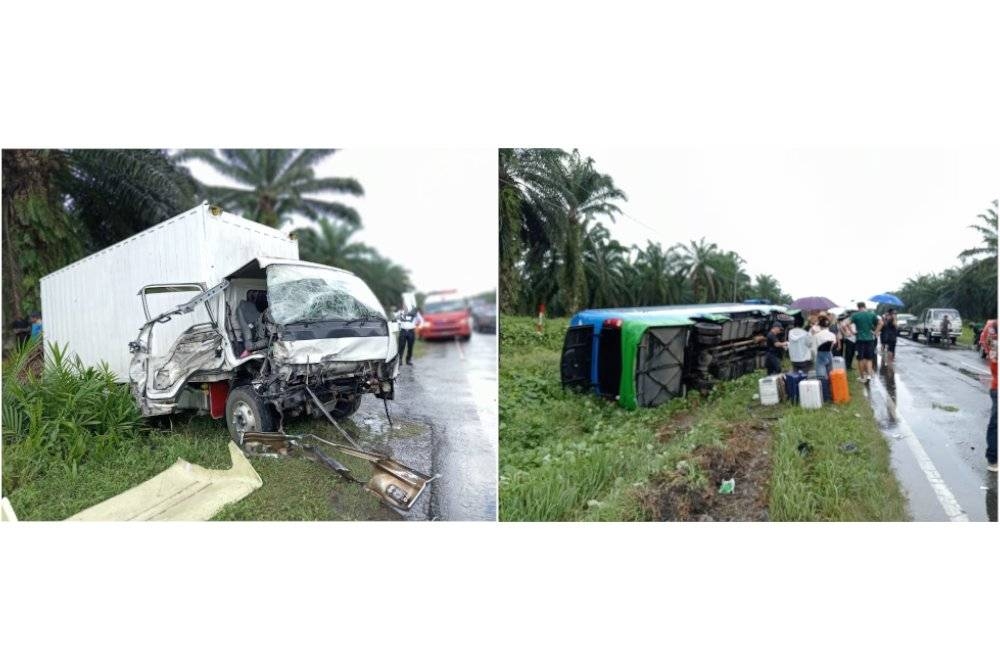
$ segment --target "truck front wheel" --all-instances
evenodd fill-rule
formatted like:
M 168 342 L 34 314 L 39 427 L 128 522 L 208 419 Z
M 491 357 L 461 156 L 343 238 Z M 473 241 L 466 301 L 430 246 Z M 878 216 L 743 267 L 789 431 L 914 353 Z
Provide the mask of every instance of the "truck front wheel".
M 337 419 L 347 418 L 355 413 L 358 409 L 361 403 L 362 398 L 359 394 L 348 398 L 339 400 L 333 407 L 329 409 L 331 416 Z
M 226 404 L 226 421 L 231 437 L 238 445 L 241 441 L 243 433 L 248 431 L 263 432 L 271 432 L 275 430 L 276 420 L 274 410 L 264 402 L 250 386 L 240 386 L 231 390 L 228 396 Z

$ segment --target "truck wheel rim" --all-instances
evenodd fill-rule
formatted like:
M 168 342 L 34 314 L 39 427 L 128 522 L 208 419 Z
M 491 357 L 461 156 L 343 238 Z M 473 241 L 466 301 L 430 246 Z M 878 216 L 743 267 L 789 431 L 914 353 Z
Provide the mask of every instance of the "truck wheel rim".
M 240 401 L 235 404 L 233 413 L 234 425 L 240 433 L 256 429 L 256 418 L 252 408 L 246 402 Z

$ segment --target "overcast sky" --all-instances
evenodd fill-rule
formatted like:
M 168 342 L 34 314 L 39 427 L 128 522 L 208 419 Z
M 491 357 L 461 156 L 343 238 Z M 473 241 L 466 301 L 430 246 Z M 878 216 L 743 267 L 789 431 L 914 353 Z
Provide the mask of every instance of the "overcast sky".
M 980 244 L 980 234 L 966 227 L 1000 195 L 1000 166 L 995 149 L 894 148 L 589 148 L 580 151 L 594 158 L 597 169 L 611 175 L 628 196 L 616 223 L 609 225 L 612 235 L 625 244 L 644 245 L 648 238 L 667 245 L 703 238 L 742 255 L 749 275 L 772 274 L 793 298 L 809 295 L 826 296 L 840 304 L 897 289 L 911 275 L 941 271 L 958 263 L 957 253 Z
M 345 196 L 337 199 L 359 210 L 363 227 L 356 237 L 410 270 L 412 282 L 418 291 L 453 289 L 469 294 L 495 289 L 497 280 L 496 192 L 496 149 L 350 148 L 339 151 L 316 167 L 317 176 L 355 177 L 366 191 L 363 197 Z M 208 184 L 222 184 L 228 182 L 200 161 L 189 164 L 195 177 Z

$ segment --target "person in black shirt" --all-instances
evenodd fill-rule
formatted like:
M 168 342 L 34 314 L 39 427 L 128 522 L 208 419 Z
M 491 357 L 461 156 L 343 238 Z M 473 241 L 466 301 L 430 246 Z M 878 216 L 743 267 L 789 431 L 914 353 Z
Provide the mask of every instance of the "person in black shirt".
M 896 314 L 894 309 L 889 309 L 883 316 L 883 322 L 882 329 L 880 333 L 880 340 L 882 347 L 884 364 L 889 367 L 893 364 L 898 333 L 896 321 Z
M 783 327 L 776 323 L 771 328 L 766 336 L 765 363 L 767 372 L 771 375 L 780 373 L 781 369 L 781 360 L 783 352 L 788 348 L 788 343 L 782 340 Z

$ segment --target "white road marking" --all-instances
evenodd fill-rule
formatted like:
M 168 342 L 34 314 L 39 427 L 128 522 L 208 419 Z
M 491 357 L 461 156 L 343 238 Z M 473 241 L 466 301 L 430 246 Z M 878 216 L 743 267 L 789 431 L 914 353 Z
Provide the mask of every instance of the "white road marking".
M 454 341 L 458 349 L 460 358 L 463 362 L 466 358 L 464 352 L 460 343 L 457 337 Z
M 912 453 L 950 521 L 969 521 L 969 517 L 965 514 L 957 500 L 947 485 L 924 448 L 904 418 L 900 415 L 891 398 L 883 389 L 883 396 L 889 410 L 896 420 L 900 435 L 898 439 L 904 441 Z

